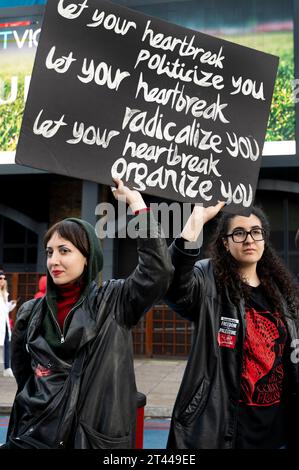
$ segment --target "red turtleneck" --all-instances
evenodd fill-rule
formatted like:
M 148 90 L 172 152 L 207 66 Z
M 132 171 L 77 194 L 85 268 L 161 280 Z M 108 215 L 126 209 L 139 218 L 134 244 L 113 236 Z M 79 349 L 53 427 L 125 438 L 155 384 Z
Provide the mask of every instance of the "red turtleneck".
M 82 287 L 79 283 L 74 283 L 70 284 L 67 284 L 59 287 L 59 290 L 57 298 L 57 320 L 61 329 L 63 329 L 64 322 L 66 317 L 72 308 L 80 298 Z

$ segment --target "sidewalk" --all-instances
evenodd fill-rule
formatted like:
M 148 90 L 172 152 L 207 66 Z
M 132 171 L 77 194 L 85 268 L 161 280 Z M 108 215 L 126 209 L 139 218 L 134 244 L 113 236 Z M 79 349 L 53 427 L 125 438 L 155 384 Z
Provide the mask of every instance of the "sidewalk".
M 161 417 L 159 418 L 171 417 L 173 407 L 185 368 L 186 364 L 186 360 L 138 359 L 134 360 L 137 390 L 145 394 L 147 401 L 145 409 L 145 417 Z
M 134 362 L 136 377 L 136 382 L 138 391 L 146 395 L 147 402 L 145 409 L 145 417 L 156 417 L 163 418 L 171 417 L 172 410 L 174 403 L 180 384 L 186 364 L 186 360 L 173 360 L 151 359 L 142 359 L 135 359 Z M 13 402 L 16 390 L 16 383 L 14 379 L 3 377 L 2 368 L 0 369 L 0 414 L 5 414 L 9 413 Z

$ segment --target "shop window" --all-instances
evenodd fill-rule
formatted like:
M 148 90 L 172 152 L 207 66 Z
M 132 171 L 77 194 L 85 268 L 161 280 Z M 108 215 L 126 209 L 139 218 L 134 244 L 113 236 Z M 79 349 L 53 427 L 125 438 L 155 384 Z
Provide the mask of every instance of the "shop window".
M 23 226 L 15 222 L 14 221 L 4 217 L 3 220 L 3 242 L 6 244 L 16 244 L 14 243 L 20 244 L 24 244 L 26 240 L 26 228 Z
M 24 261 L 24 256 L 25 252 L 24 248 L 19 247 L 19 249 L 16 246 L 12 247 L 3 247 L 3 263 L 18 263 L 22 262 L 23 259 Z
M 35 265 L 37 261 L 37 249 L 38 237 L 36 233 L 30 230 L 14 221 L 3 216 L 0 216 L 0 266 L 10 270 L 16 269 L 20 270 L 23 264 L 27 268 L 31 265 Z

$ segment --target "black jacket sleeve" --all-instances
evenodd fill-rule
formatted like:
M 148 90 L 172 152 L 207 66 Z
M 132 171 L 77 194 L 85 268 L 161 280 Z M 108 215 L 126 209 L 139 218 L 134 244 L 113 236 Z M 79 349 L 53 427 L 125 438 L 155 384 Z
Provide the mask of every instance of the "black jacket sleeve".
M 198 261 L 200 254 L 199 249 L 191 249 L 185 248 L 184 239 L 178 237 L 169 248 L 172 261 L 175 271 L 172 282 L 167 292 L 164 300 L 169 306 L 173 310 L 186 319 L 193 320 L 197 314 L 202 297 L 205 275 L 204 271 L 200 263 L 194 264 Z
M 12 332 L 11 345 L 11 359 L 12 369 L 19 389 L 22 388 L 25 383 L 32 372 L 30 361 L 30 356 L 26 349 L 27 329 L 34 305 L 40 302 L 40 299 L 34 299 L 23 304 L 18 311 L 15 324 Z
M 174 271 L 165 239 L 161 234 L 160 229 L 151 212 L 145 212 L 140 214 L 133 219 L 133 223 L 138 229 L 137 247 L 138 253 L 138 265 L 128 278 L 121 281 L 121 287 L 119 292 L 118 313 L 118 321 L 122 324 L 128 327 L 135 326 L 143 314 L 147 311 L 164 296 L 170 284 Z

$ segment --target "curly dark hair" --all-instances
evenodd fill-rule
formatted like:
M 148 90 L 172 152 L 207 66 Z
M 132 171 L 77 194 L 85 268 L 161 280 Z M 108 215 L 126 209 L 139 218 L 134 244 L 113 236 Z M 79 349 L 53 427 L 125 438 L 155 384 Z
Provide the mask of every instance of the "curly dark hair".
M 257 273 L 266 295 L 277 310 L 283 313 L 283 303 L 287 304 L 288 316 L 298 319 L 299 301 L 299 288 L 294 276 L 287 269 L 269 241 L 270 228 L 268 219 L 262 209 L 254 206 L 251 213 L 260 219 L 262 226 L 266 231 L 264 252 L 257 264 Z M 223 240 L 227 234 L 230 220 L 234 218 L 236 214 L 223 213 L 219 219 L 216 229 L 208 248 L 208 254 L 212 260 L 214 269 L 217 287 L 221 293 L 227 288 L 230 293 L 231 299 L 237 306 L 242 298 L 248 300 L 250 292 L 250 287 L 245 283 L 240 274 L 238 263 L 226 249 L 224 245 Z

